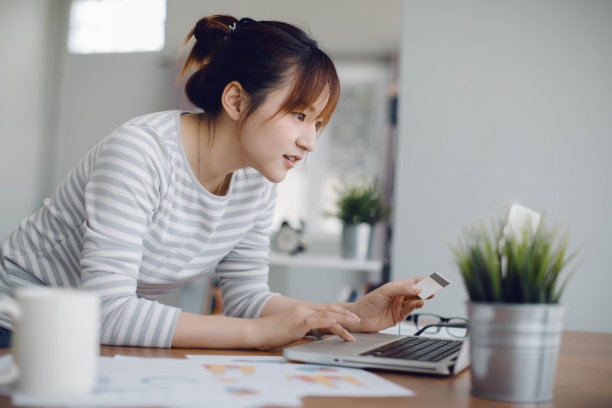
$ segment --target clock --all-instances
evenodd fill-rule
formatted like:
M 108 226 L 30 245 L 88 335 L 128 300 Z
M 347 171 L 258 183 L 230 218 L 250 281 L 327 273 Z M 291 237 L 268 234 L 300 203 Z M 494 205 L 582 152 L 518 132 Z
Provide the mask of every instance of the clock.
M 291 254 L 299 253 L 305 249 L 305 246 L 303 240 L 303 222 L 302 224 L 302 228 L 298 229 L 291 226 L 287 221 L 283 221 L 278 232 L 276 234 L 274 238 L 274 245 L 279 251 Z

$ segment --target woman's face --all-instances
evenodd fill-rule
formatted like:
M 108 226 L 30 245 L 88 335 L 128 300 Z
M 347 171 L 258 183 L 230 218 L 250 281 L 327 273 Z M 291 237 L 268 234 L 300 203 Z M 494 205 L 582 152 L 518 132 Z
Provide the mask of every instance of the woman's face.
M 321 123 L 320 115 L 327 102 L 327 95 L 324 91 L 321 97 L 311 107 L 290 113 L 277 113 L 291 89 L 291 83 L 284 87 L 270 92 L 261 106 L 246 119 L 240 135 L 240 140 L 247 165 L 256 169 L 268 179 L 273 182 L 279 182 L 283 180 L 289 170 L 305 157 L 306 153 L 314 150 L 316 146 L 317 131 Z

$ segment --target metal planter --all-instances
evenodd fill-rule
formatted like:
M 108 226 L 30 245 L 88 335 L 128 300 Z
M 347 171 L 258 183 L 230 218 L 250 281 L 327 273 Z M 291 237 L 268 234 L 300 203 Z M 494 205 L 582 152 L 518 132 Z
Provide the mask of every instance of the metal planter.
M 358 260 L 365 260 L 370 258 L 371 253 L 373 230 L 372 225 L 365 223 L 360 223 L 356 224 L 344 224 L 342 231 L 342 254 L 343 258 Z
M 556 304 L 504 304 L 469 302 L 468 309 L 471 361 L 472 395 L 497 400 L 517 402 L 539 402 L 551 400 L 553 396 L 554 381 L 563 323 L 564 308 Z

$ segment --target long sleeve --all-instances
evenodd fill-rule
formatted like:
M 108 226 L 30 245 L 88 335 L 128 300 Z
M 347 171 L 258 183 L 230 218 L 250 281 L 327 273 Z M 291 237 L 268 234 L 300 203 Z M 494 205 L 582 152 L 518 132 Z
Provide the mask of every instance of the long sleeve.
M 255 318 L 259 316 L 267 300 L 276 294 L 270 292 L 268 284 L 270 236 L 276 199 L 276 187 L 272 186 L 264 199 L 260 213 L 253 226 L 217 267 L 216 272 L 219 278 L 225 315 L 249 318 Z
M 124 127 L 109 137 L 101 147 L 93 166 L 91 175 L 85 189 L 85 209 L 87 214 L 81 258 L 81 288 L 98 291 L 101 296 L 102 344 L 169 347 L 180 310 L 136 296 L 139 277 L 139 270 L 143 255 L 143 237 L 147 234 L 159 203 L 165 181 L 159 178 L 168 172 L 158 167 L 165 162 L 162 158 L 164 151 L 155 138 L 147 136 L 145 127 Z
M 97 291 L 102 297 L 102 315 L 101 340 L 103 344 L 170 347 L 180 310 L 146 299 L 151 296 L 179 288 L 219 268 L 231 314 L 255 317 L 270 294 L 267 288 L 268 237 L 275 198 L 275 185 L 254 169 L 246 168 L 234 172 L 227 195 L 221 197 L 207 191 L 193 174 L 180 137 L 180 111 L 165 111 L 135 118 L 105 138 L 85 156 L 38 211 L 21 223 L 20 228 L 0 243 L 0 292 L 11 297 L 15 288 L 32 285 L 74 287 Z M 0 314 L 0 327 L 14 328 L 9 315 Z

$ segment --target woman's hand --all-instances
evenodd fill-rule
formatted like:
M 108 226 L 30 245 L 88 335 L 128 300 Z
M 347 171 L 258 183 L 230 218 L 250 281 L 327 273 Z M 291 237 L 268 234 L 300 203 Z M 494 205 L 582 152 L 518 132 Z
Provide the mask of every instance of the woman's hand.
M 354 326 L 359 324 L 360 318 L 350 311 L 340 306 L 330 303 L 321 303 L 319 304 L 302 304 L 292 307 L 285 312 L 261 318 L 251 320 L 253 325 L 252 330 L 255 342 L 255 348 L 265 350 L 287 345 L 304 337 L 311 329 L 325 329 L 347 341 L 354 341 L 354 337 L 344 328 L 348 326 Z
M 371 332 L 382 330 L 395 325 L 404 320 L 413 310 L 423 307 L 424 301 L 418 297 L 419 289 L 413 289 L 412 287 L 425 277 L 419 277 L 398 281 L 390 282 L 376 289 L 354 303 L 350 307 L 361 319 L 360 325 L 350 327 L 352 331 Z

